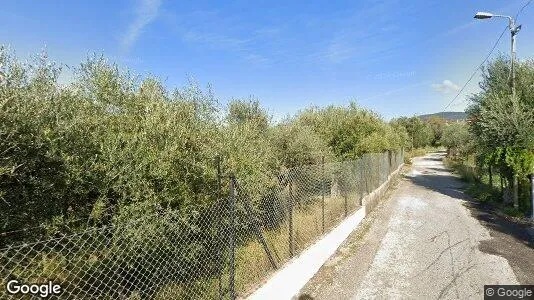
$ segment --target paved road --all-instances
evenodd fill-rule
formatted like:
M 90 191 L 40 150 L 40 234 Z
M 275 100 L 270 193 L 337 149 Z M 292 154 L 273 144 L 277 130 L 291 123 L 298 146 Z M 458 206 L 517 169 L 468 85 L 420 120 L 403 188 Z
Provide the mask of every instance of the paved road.
M 461 190 L 463 183 L 444 168 L 442 163 L 443 153 L 437 153 L 414 159 L 413 166 L 399 182 L 397 188 L 391 191 L 389 199 L 383 202 L 345 243 L 304 288 L 300 293 L 309 295 L 316 299 L 443 299 L 483 299 L 483 284 L 517 284 L 523 280 L 518 280 L 508 260 L 502 256 L 487 253 L 479 246 L 492 240 L 491 230 L 486 228 L 476 217 L 467 206 L 466 196 Z M 533 249 L 525 245 L 521 250 L 534 255 Z M 517 248 L 523 246 L 518 242 Z

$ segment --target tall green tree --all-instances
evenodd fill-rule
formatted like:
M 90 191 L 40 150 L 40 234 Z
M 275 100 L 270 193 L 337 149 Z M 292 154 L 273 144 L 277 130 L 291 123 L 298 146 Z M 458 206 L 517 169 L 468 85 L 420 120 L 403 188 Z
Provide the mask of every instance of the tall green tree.
M 429 124 L 425 122 L 418 117 L 403 117 L 393 120 L 392 123 L 396 126 L 403 126 L 408 133 L 409 137 L 411 141 L 411 147 L 419 148 L 431 145 L 434 139 L 434 132 Z
M 437 116 L 432 116 L 432 117 L 425 121 L 430 127 L 432 129 L 433 133 L 433 139 L 431 143 L 434 146 L 439 146 L 442 136 L 444 130 L 446 126 L 447 122 L 444 118 Z
M 469 130 L 468 125 L 463 123 L 452 123 L 444 126 L 440 140 L 440 144 L 448 148 L 449 155 L 453 156 L 458 155 L 468 155 L 472 147 L 471 143 L 472 139 Z
M 395 130 L 391 125 L 385 122 L 374 112 L 358 107 L 355 103 L 351 103 L 348 107 L 330 106 L 321 109 L 317 108 L 311 108 L 303 111 L 297 117 L 300 123 L 309 126 L 323 138 L 338 158 L 343 159 L 343 158 L 350 159 L 359 157 L 365 153 L 382 151 L 402 148 L 406 145 L 404 131 Z
M 486 162 L 490 161 L 492 165 L 499 165 L 503 173 L 507 173 L 512 184 L 514 192 L 514 205 L 518 207 L 518 185 L 525 181 L 528 174 L 534 173 L 534 138 L 532 134 L 534 130 L 534 61 L 519 62 L 516 71 L 516 96 L 512 95 L 509 78 L 509 62 L 504 57 L 500 57 L 483 68 L 483 79 L 480 85 L 481 91 L 471 97 L 472 104 L 468 109 L 470 121 L 470 129 L 476 139 L 478 156 L 485 158 L 478 161 Z
M 256 99 L 233 100 L 223 108 L 209 86 L 204 89 L 193 81 L 181 88 L 169 90 L 158 78 L 137 76 L 100 56 L 91 57 L 75 68 L 73 82 L 60 85 L 58 79 L 62 70 L 43 54 L 28 63 L 22 63 L 3 47 L 0 51 L 0 219 L 0 232 L 23 230 L 0 243 L 28 239 L 33 227 L 43 228 L 36 235 L 58 232 L 68 233 L 82 230 L 89 224 L 100 226 L 124 222 L 146 215 L 165 212 L 177 213 L 192 208 L 207 206 L 216 201 L 217 175 L 214 163 L 216 157 L 220 157 L 224 174 L 232 172 L 259 197 L 276 183 L 276 176 L 281 169 L 320 162 L 323 155 L 328 161 L 359 157 L 364 153 L 398 149 L 406 145 L 406 132 L 387 124 L 375 113 L 355 106 L 308 109 L 278 124 L 273 124 L 271 117 Z

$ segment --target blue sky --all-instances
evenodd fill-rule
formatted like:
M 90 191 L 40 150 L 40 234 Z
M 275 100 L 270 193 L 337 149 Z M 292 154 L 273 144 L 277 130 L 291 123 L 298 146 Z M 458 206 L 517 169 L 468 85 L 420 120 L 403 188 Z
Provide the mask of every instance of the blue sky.
M 191 75 L 202 85 L 210 83 L 222 104 L 233 98 L 256 97 L 277 119 L 311 105 L 345 104 L 354 100 L 362 106 L 376 111 L 385 118 L 441 111 L 485 56 L 506 25 L 505 19 L 473 20 L 473 14 L 479 10 L 514 15 L 526 0 L 423 1 L 377 0 L 347 1 L 186 1 L 150 0 L 126 1 L 19 1 L 4 1 L 1 12 L 0 40 L 14 49 L 19 57 L 26 58 L 45 49 L 53 60 L 69 65 L 77 65 L 92 53 L 102 53 L 111 60 L 138 73 L 158 76 L 170 87 L 183 86 Z M 534 3 L 524 10 L 518 21 L 524 26 L 518 37 L 518 55 L 520 59 L 532 57 L 534 52 Z M 466 104 L 464 95 L 477 91 L 478 75 L 449 110 L 463 110 Z M 505 35 L 495 52 L 509 53 L 509 36 Z

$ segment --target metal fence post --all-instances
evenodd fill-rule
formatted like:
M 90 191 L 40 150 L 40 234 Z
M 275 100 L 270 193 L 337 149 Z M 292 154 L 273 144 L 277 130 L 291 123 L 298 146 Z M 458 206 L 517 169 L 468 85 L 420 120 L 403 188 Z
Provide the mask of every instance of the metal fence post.
M 361 159 L 365 159 L 365 163 L 364 161 L 366 167 L 365 168 L 364 176 L 365 180 L 365 186 L 366 194 L 370 194 L 370 190 L 369 183 L 371 175 L 369 172 L 371 167 L 370 158 L 371 157 L 367 155 L 365 155 L 361 157 L 363 158 Z
M 261 227 L 254 216 L 251 205 L 250 200 L 246 194 L 242 192 L 236 180 L 236 189 L 240 195 L 240 199 L 241 199 L 248 216 L 249 220 L 249 227 L 252 232 L 254 232 L 258 240 L 261 244 L 274 270 L 278 268 L 265 239 L 262 233 Z
M 365 194 L 364 187 L 364 170 L 363 166 L 364 160 L 363 162 L 363 157 L 362 157 L 357 160 L 358 162 L 359 176 L 358 185 L 358 190 L 360 195 L 359 200 L 359 205 L 362 206 L 363 206 L 363 199 Z
M 347 217 L 348 213 L 348 202 L 347 195 L 342 196 L 344 197 L 344 203 L 345 217 Z M 346 193 L 345 191 L 344 193 Z
M 230 175 L 230 195 L 229 199 L 230 221 L 230 232 L 229 236 L 230 242 L 230 264 L 229 285 L 230 299 L 236 299 L 235 286 L 235 190 L 236 184 L 234 175 Z
M 293 257 L 294 253 L 293 236 L 293 196 L 292 185 L 292 181 L 290 178 L 289 185 L 289 205 L 288 210 L 289 208 L 289 249 L 290 257 Z
M 534 220 L 534 173 L 530 174 L 531 192 L 531 219 Z
M 217 252 L 218 260 L 217 264 L 218 266 L 218 277 L 219 299 L 222 300 L 223 298 L 223 292 L 222 277 L 223 269 L 222 265 L 223 257 L 223 251 L 222 247 L 224 247 L 222 240 L 221 234 L 222 224 L 223 220 L 221 215 L 219 215 L 218 220 L 218 226 L 217 230 L 218 236 L 218 254 Z M 221 179 L 220 156 L 217 156 L 215 161 L 217 173 L 217 202 L 220 203 L 221 193 L 221 186 L 222 184 Z
M 321 175 L 322 180 L 322 184 L 321 188 L 322 192 L 322 229 L 323 235 L 325 232 L 325 187 L 325 179 L 326 181 L 325 174 L 325 170 L 324 166 L 325 162 L 325 158 L 323 155 L 321 162 L 321 167 L 322 177 Z
M 504 193 L 504 182 L 503 178 L 502 173 L 499 173 L 500 181 L 500 190 L 502 196 Z
M 374 189 L 378 188 L 380 186 L 381 174 L 381 163 L 379 154 L 377 154 L 376 164 L 377 170 L 378 170 L 376 179 L 377 179 L 374 187 L 372 188 Z
M 389 167 L 389 171 L 388 178 L 390 173 L 391 174 L 393 171 L 393 164 L 391 162 L 391 158 L 393 155 L 393 151 L 389 150 L 388 151 Z

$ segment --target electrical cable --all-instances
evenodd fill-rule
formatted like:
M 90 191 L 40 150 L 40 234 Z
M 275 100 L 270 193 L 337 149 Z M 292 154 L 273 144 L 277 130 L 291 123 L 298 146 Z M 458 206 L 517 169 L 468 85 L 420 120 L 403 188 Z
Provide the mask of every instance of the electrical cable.
M 458 98 L 465 88 L 470 82 L 478 71 L 484 65 L 491 55 L 499 43 L 502 38 L 508 27 L 509 26 L 505 27 L 503 31 L 488 54 L 479 66 L 476 68 L 467 81 L 453 99 L 445 106 L 444 111 L 446 111 L 454 101 Z M 516 15 L 515 18 L 516 21 L 525 8 L 529 6 L 534 0 L 530 0 L 524 4 L 519 10 Z
M 504 34 L 508 28 L 508 26 L 506 26 L 498 38 L 489 52 L 485 58 L 475 69 L 467 81 L 456 95 L 445 107 L 443 111 L 446 111 L 452 104 L 460 95 L 473 78 L 480 69 L 486 62 L 490 57 L 493 52 L 496 48 L 502 38 Z

